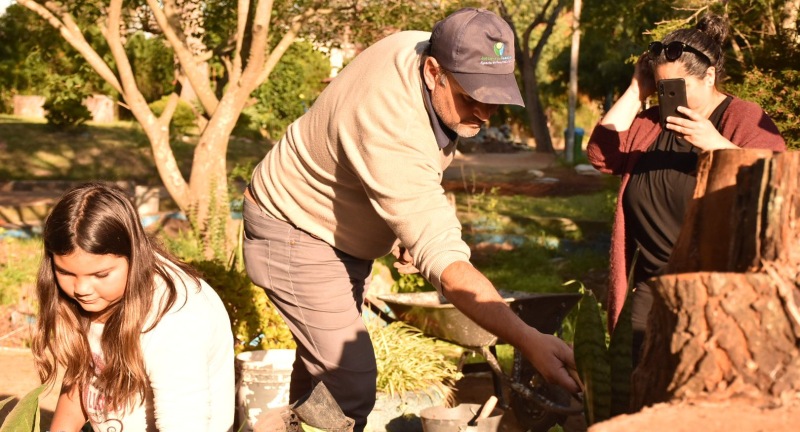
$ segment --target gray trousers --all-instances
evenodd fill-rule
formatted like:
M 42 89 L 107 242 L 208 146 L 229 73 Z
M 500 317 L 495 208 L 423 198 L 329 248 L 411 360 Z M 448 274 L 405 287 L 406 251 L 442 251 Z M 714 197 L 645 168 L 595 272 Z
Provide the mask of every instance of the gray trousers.
M 355 420 L 355 431 L 361 431 L 366 425 L 366 420 L 375 403 L 377 370 L 373 347 L 361 316 L 364 291 L 370 280 L 372 261 L 355 258 L 336 249 L 303 231 L 267 215 L 254 203 L 245 198 L 244 205 L 244 260 L 247 274 L 255 284 L 265 289 L 267 295 L 288 325 L 297 344 L 297 349 L 290 386 L 290 401 L 294 402 L 307 393 L 320 381 L 324 382 L 345 414 Z

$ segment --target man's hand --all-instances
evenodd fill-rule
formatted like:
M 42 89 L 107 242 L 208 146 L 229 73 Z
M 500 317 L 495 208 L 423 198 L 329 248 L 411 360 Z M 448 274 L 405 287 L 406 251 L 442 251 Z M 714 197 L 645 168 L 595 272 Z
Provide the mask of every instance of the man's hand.
M 488 279 L 468 263 L 458 261 L 449 265 L 442 274 L 442 293 L 463 313 L 483 328 L 519 349 L 522 353 L 548 382 L 559 385 L 569 392 L 576 393 L 581 391 L 579 384 L 571 377 L 570 370 L 574 371 L 576 367 L 572 349 L 564 342 L 555 336 L 542 334 L 534 328 L 529 326 L 511 309 Z
M 393 256 L 398 260 L 392 265 L 397 269 L 400 274 L 412 274 L 419 273 L 419 270 L 414 266 L 412 257 L 406 248 L 398 245 L 396 245 L 392 251 Z
M 546 335 L 532 329 L 535 334 L 532 341 L 518 348 L 544 378 L 548 383 L 555 384 L 574 394 L 581 391 L 581 384 L 576 382 L 577 376 L 573 350 L 562 340 L 552 335 Z

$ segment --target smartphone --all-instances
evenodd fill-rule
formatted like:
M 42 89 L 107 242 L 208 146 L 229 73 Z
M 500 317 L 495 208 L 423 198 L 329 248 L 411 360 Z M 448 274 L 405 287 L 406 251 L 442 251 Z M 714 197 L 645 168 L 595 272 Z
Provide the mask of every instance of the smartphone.
M 685 80 L 682 78 L 676 78 L 672 79 L 663 79 L 657 82 L 660 117 L 661 128 L 666 128 L 666 117 L 673 116 L 687 117 L 676 110 L 678 106 L 687 107 L 686 90 Z

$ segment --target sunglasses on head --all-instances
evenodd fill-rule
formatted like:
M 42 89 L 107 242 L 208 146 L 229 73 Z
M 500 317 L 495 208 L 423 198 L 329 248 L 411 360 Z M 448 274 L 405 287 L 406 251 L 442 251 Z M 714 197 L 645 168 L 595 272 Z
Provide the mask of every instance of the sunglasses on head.
M 666 45 L 659 41 L 650 43 L 648 50 L 650 54 L 656 57 L 660 55 L 662 51 L 663 51 L 667 60 L 671 62 L 676 60 L 681 57 L 685 51 L 691 52 L 703 58 L 707 63 L 711 64 L 709 57 L 697 49 L 685 43 L 678 41 L 673 41 Z

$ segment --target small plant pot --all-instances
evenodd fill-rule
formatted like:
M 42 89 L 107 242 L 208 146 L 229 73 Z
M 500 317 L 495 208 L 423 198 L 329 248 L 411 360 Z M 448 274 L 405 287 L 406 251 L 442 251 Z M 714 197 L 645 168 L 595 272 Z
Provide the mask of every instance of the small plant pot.
M 434 391 L 418 391 L 416 392 L 407 392 L 401 395 L 390 396 L 388 393 L 378 392 L 375 406 L 368 417 L 367 432 L 418 432 L 421 427 L 420 412 L 431 407 L 439 406 L 444 403 L 443 398 Z
M 236 356 L 235 361 L 236 383 L 236 424 L 243 432 L 252 431 L 258 416 L 264 410 L 286 406 L 289 402 L 289 387 L 295 354 L 295 350 L 275 349 L 244 352 Z
M 474 426 L 467 424 L 474 418 L 481 408 L 481 404 L 461 404 L 453 408 L 448 408 L 440 406 L 428 408 L 422 411 L 420 415 L 424 432 L 497 432 L 499 428 L 504 411 L 499 408 L 495 408 L 488 417 L 476 421 Z

